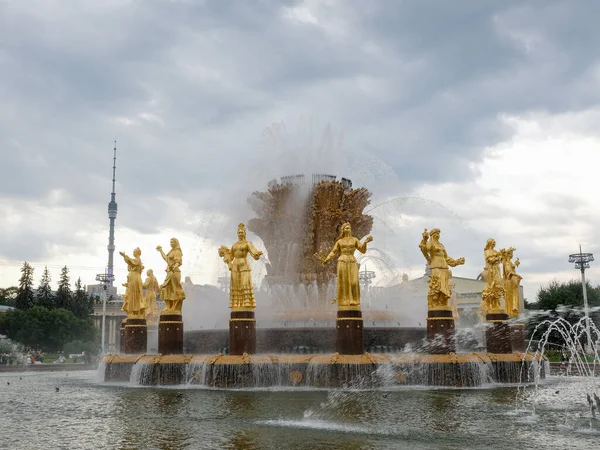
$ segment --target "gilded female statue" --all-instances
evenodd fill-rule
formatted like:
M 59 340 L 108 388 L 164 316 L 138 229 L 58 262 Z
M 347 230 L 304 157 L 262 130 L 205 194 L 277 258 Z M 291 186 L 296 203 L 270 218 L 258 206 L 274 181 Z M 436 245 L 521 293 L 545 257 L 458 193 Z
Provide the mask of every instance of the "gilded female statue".
M 166 304 L 166 308 L 160 313 L 173 314 L 181 314 L 183 301 L 186 297 L 181 284 L 181 272 L 180 267 L 182 264 L 182 251 L 180 247 L 179 242 L 176 238 L 171 238 L 170 243 L 171 249 L 166 255 L 160 245 L 156 247 L 167 264 L 166 277 L 163 283 L 160 287 L 160 297 Z
M 512 260 L 515 248 L 511 248 L 501 251 L 502 255 L 503 274 L 505 293 L 505 299 L 506 311 L 510 317 L 518 317 L 520 310 L 520 302 L 519 285 L 522 279 L 520 275 L 516 273 L 516 269 L 520 264 L 518 257 L 513 263 Z
M 153 270 L 149 269 L 146 273 L 147 277 L 143 284 L 144 292 L 144 296 L 146 307 L 146 316 L 150 321 L 155 322 L 158 314 L 156 300 L 160 287 L 156 278 L 153 274 Z
M 450 307 L 448 302 L 452 295 L 450 283 L 450 279 L 451 273 L 448 267 L 454 267 L 465 263 L 464 257 L 454 259 L 449 257 L 444 246 L 439 240 L 441 232 L 437 227 L 428 232 L 425 228 L 419 247 L 427 262 L 431 270 L 431 274 L 429 279 L 428 300 L 428 306 L 429 310 L 442 309 L 449 309 Z
M 246 240 L 246 229 L 244 223 L 238 224 L 238 241 L 229 248 L 225 246 L 221 246 L 218 251 L 220 258 L 221 256 L 231 272 L 230 293 L 230 303 L 229 307 L 233 309 L 244 308 L 256 308 L 256 303 L 253 291 L 251 275 L 251 269 L 247 257 L 248 253 L 257 261 L 263 253 L 257 249 L 250 241 Z
M 146 307 L 143 295 L 141 274 L 144 268 L 140 259 L 141 253 L 141 249 L 137 248 L 133 251 L 133 258 L 128 256 L 124 252 L 120 252 L 120 254 L 124 259 L 128 267 L 128 278 L 126 290 L 126 305 L 122 308 L 128 313 L 128 317 L 140 317 L 145 315 L 145 307 Z
M 501 304 L 501 300 L 504 295 L 504 281 L 501 276 L 500 271 L 500 263 L 502 259 L 502 251 L 495 250 L 496 241 L 492 238 L 487 240 L 484 250 L 485 268 L 482 274 L 486 284 L 482 293 L 482 302 L 484 303 L 486 312 L 503 312 Z
M 337 264 L 337 300 L 339 308 L 343 308 L 356 309 L 360 308 L 360 293 L 358 271 L 358 264 L 354 256 L 355 249 L 364 254 L 367 250 L 367 244 L 373 240 L 372 236 L 367 236 L 362 244 L 358 238 L 352 236 L 351 223 L 343 223 L 341 230 L 341 234 L 335 242 L 331 252 L 321 261 L 324 266 L 336 256 L 340 254 Z

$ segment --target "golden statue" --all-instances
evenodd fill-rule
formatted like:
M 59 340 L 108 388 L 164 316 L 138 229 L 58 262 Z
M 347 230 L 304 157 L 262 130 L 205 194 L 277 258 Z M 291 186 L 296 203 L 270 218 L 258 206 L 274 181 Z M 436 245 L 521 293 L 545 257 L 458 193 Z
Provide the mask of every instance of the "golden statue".
M 431 270 L 431 274 L 429 278 L 428 301 L 428 310 L 447 310 L 451 309 L 448 302 L 451 297 L 450 280 L 450 271 L 447 267 L 454 267 L 465 263 L 464 257 L 453 259 L 448 256 L 444 246 L 439 240 L 440 234 L 440 229 L 434 228 L 428 233 L 427 229 L 424 230 L 419 247 L 427 262 Z
M 520 298 L 519 287 L 522 277 L 516 273 L 516 268 L 521 264 L 518 258 L 512 263 L 513 254 L 516 249 L 512 247 L 501 251 L 502 256 L 503 274 L 505 293 L 505 299 L 506 311 L 511 318 L 518 317 L 520 312 Z
M 181 284 L 181 274 L 180 267 L 182 264 L 182 251 L 180 247 L 179 242 L 176 238 L 171 238 L 170 243 L 171 249 L 166 255 L 160 245 L 156 247 L 167 264 L 166 277 L 163 283 L 160 287 L 160 298 L 166 303 L 166 307 L 160 314 L 181 314 L 183 301 L 186 297 Z
M 126 302 L 123 307 L 123 310 L 127 312 L 129 318 L 145 318 L 145 301 L 143 295 L 142 281 L 141 276 L 144 266 L 143 266 L 140 258 L 141 254 L 141 250 L 137 247 L 133 252 L 133 258 L 128 256 L 124 252 L 120 252 L 120 254 L 124 259 L 128 267 L 128 275 L 126 291 Z
M 502 251 L 495 250 L 496 241 L 492 238 L 487 240 L 484 250 L 485 266 L 482 274 L 486 284 L 482 293 L 482 300 L 487 314 L 492 313 L 504 313 L 505 311 L 502 307 L 501 301 L 505 292 L 504 285 L 504 281 L 501 276 L 500 271 L 500 263 L 502 259 Z
M 250 266 L 247 260 L 248 253 L 257 261 L 263 253 L 254 247 L 252 243 L 246 239 L 246 229 L 244 223 L 238 224 L 238 241 L 229 248 L 225 246 L 221 246 L 218 250 L 219 256 L 222 257 L 231 272 L 230 287 L 230 303 L 229 307 L 235 310 L 252 309 L 256 307 L 256 303 L 253 291 Z
M 146 273 L 147 277 L 143 284 L 144 292 L 144 296 L 146 307 L 146 316 L 147 320 L 151 323 L 157 323 L 158 315 L 156 299 L 159 292 L 160 287 L 156 278 L 153 274 L 153 270 L 149 269 Z
M 358 238 L 352 236 L 351 223 L 344 223 L 341 228 L 341 234 L 335 242 L 331 251 L 324 259 L 315 253 L 315 257 L 321 260 L 323 267 L 340 253 L 337 264 L 337 301 L 339 309 L 360 309 L 360 294 L 358 268 L 358 264 L 354 256 L 355 249 L 364 254 L 367 250 L 367 244 L 373 240 L 372 236 L 367 236 L 362 244 Z

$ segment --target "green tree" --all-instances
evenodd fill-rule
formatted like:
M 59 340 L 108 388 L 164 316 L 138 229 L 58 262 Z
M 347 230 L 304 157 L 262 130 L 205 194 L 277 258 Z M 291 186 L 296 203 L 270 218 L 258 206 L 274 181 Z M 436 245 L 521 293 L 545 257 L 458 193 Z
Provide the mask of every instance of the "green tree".
M 35 306 L 26 310 L 11 310 L 0 316 L 0 334 L 4 334 L 13 341 L 34 348 L 49 352 L 54 352 L 62 350 L 64 345 L 75 340 L 92 343 L 97 341 L 97 331 L 91 318 L 82 319 L 77 317 L 70 311 L 63 309 L 49 309 L 39 306 Z
M 577 280 L 560 283 L 555 280 L 539 288 L 537 296 L 537 302 L 531 303 L 527 302 L 526 307 L 531 313 L 526 324 L 526 333 L 529 339 L 535 332 L 536 340 L 549 328 L 547 321 L 552 322 L 560 318 L 565 320 L 573 325 L 584 317 L 582 283 Z M 600 287 L 594 287 L 587 283 L 588 302 L 591 307 L 600 305 Z M 548 343 L 558 349 L 564 344 L 564 340 L 559 331 L 552 331 L 548 337 Z M 596 324 L 600 324 L 600 312 L 590 311 L 590 319 Z
M 22 310 L 26 310 L 34 306 L 35 302 L 33 287 L 33 272 L 34 270 L 28 262 L 24 262 L 21 271 L 22 274 L 19 281 L 19 285 L 15 301 L 15 307 Z
M 555 310 L 560 305 L 573 307 L 578 306 L 583 306 L 583 296 L 582 285 L 580 281 L 574 280 L 564 283 L 560 283 L 553 279 L 547 286 L 541 286 L 537 294 L 537 302 L 529 305 L 532 309 L 547 310 Z M 600 287 L 593 287 L 587 282 L 587 290 L 588 302 L 590 306 L 600 306 Z
M 66 265 L 61 270 L 56 297 L 56 307 L 66 309 L 72 311 L 73 304 L 72 299 L 72 294 L 70 286 L 70 282 L 69 271 Z
M 55 302 L 54 295 L 50 286 L 51 279 L 49 270 L 46 265 L 41 278 L 40 284 L 37 290 L 36 295 L 36 305 L 48 308 L 55 308 Z
M 81 280 L 79 277 L 75 285 L 75 290 L 73 294 L 72 310 L 75 315 L 82 318 L 86 317 L 93 313 L 93 304 L 90 296 L 86 293 L 85 288 L 82 284 Z
M 0 305 L 15 307 L 15 301 L 18 291 L 18 287 L 13 286 L 6 288 L 0 288 Z

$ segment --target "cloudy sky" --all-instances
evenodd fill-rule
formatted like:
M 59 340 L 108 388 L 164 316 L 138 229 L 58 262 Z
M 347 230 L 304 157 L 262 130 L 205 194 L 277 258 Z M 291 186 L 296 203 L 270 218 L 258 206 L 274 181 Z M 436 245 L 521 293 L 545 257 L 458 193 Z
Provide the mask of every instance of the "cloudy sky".
M 180 237 L 185 255 L 184 273 L 198 283 L 214 283 L 223 270 L 215 250 L 218 245 L 235 241 L 236 224 L 253 216 L 246 200 L 250 192 L 264 189 L 270 179 L 291 173 L 329 172 L 352 178 L 355 186 L 366 186 L 373 192 L 371 212 L 375 217 L 373 263 L 385 279 L 388 270 L 420 277 L 424 262 L 417 247 L 423 227 L 439 227 L 450 256 L 465 256 L 468 264 L 455 270 L 455 275 L 475 277 L 483 267 L 483 247 L 488 237 L 495 237 L 499 247 L 517 246 L 527 298 L 533 299 L 540 284 L 578 276 L 566 259 L 581 243 L 585 251 L 598 252 L 600 208 L 596 195 L 600 150 L 600 30 L 596 24 L 600 11 L 597 1 L 420 1 L 119 0 L 5 0 L 0 3 L 0 147 L 3 168 L 0 187 L 0 286 L 15 285 L 23 259 L 35 264 L 36 285 L 44 265 L 49 266 L 56 280 L 60 266 L 66 265 L 87 284 L 105 268 L 113 139 L 117 139 L 117 251 L 141 246 L 143 263 L 161 275 L 163 265 L 154 249 L 157 243 L 167 247 L 170 236 Z M 587 274 L 594 284 L 600 282 L 600 260 Z M 125 264 L 116 254 L 116 275 L 125 278 Z M 387 267 L 374 257 L 385 247 Z

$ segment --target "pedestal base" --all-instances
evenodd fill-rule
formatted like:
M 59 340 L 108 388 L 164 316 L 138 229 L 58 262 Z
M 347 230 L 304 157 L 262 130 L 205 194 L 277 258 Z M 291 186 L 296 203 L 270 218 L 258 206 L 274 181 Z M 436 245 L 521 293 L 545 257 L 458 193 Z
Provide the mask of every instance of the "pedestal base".
M 510 327 L 506 322 L 508 319 L 508 314 L 504 313 L 488 313 L 486 316 L 486 320 L 490 325 L 486 330 L 486 345 L 488 353 L 503 354 L 512 353 L 511 336 L 511 331 Z
M 254 311 L 232 311 L 230 316 L 229 327 L 229 354 L 231 355 L 256 354 L 256 323 Z
M 129 353 L 128 349 L 127 340 L 127 334 L 125 328 L 128 319 L 124 319 L 121 324 L 120 329 L 120 331 L 119 352 L 125 354 Z
M 456 353 L 455 325 L 452 310 L 429 310 L 427 320 L 427 335 L 429 342 L 428 354 L 446 354 L 452 352 Z
M 140 319 L 128 318 L 125 327 L 125 337 L 127 345 L 127 353 L 134 354 L 140 354 L 147 353 L 147 327 L 145 319 Z
M 336 324 L 337 335 L 336 342 L 336 352 L 342 355 L 364 355 L 363 321 L 361 310 L 338 310 Z
M 514 352 L 521 352 L 521 353 L 525 352 L 526 348 L 525 336 L 524 325 L 523 323 L 517 323 L 515 324 L 511 324 L 510 327 L 512 350 Z
M 183 354 L 183 334 L 184 328 L 181 314 L 164 314 L 160 316 L 158 324 L 158 353 L 164 355 Z

